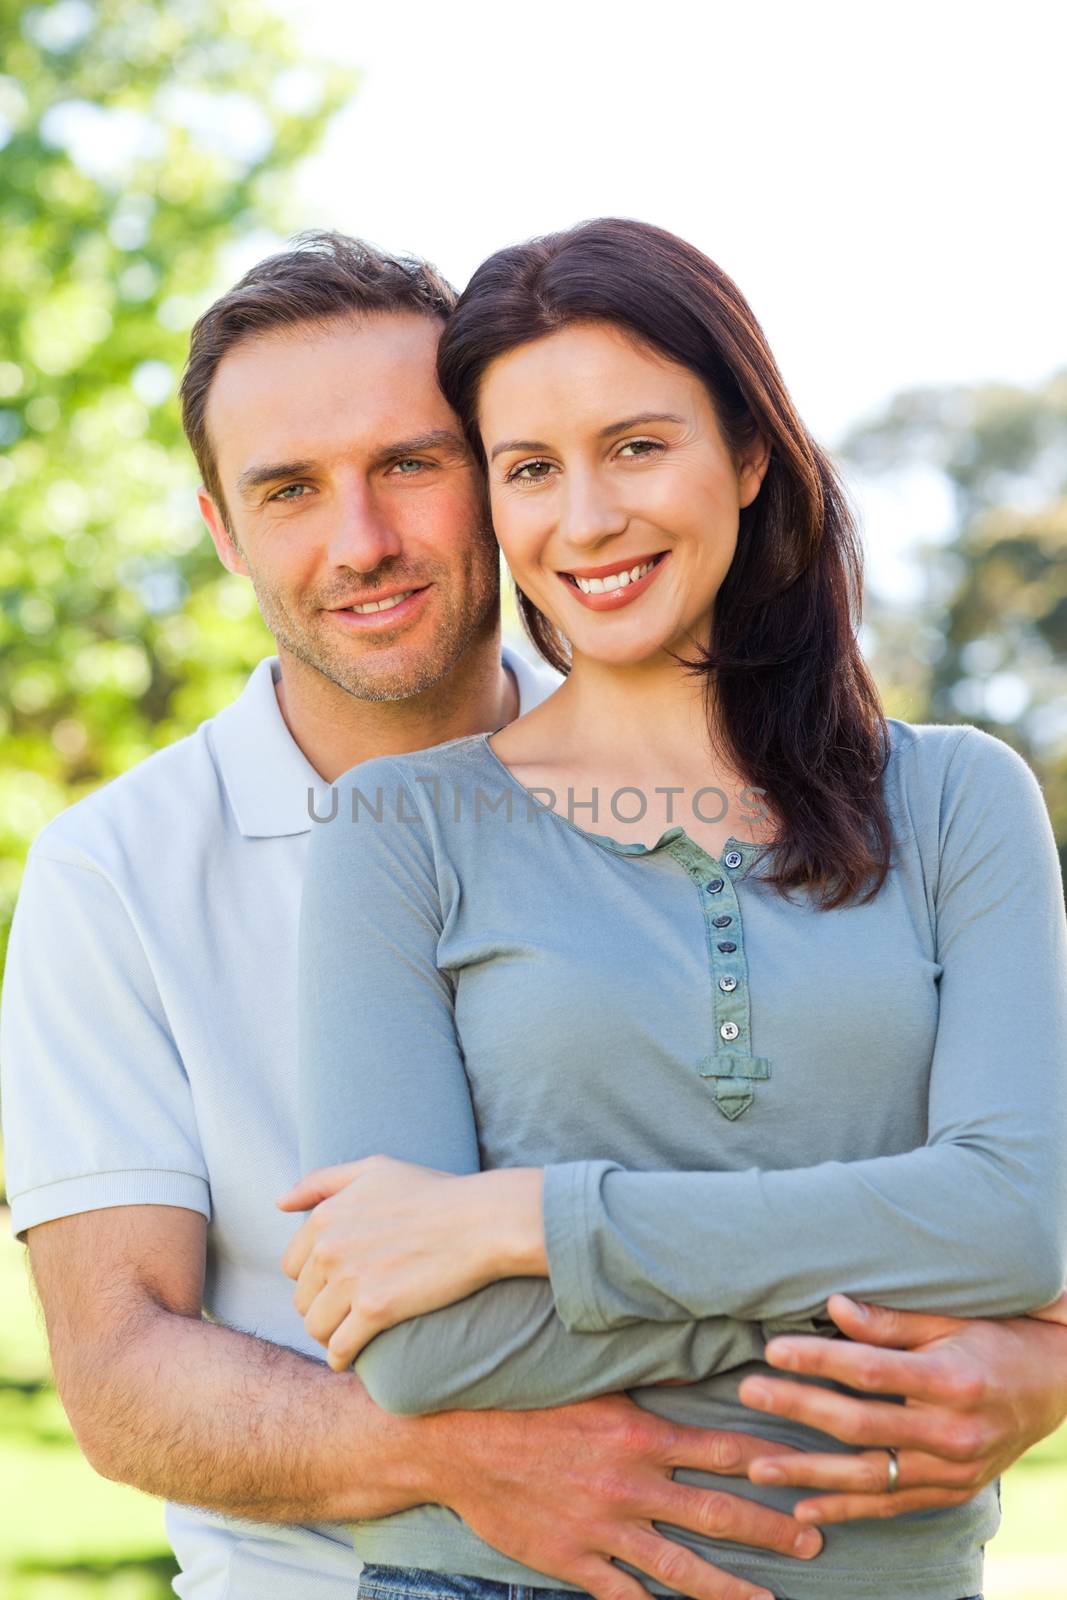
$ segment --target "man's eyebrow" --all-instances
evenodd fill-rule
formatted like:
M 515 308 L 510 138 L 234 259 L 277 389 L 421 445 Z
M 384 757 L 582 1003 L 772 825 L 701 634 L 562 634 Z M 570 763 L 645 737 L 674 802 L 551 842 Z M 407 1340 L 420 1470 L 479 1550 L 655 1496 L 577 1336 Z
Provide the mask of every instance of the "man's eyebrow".
M 237 481 L 238 494 L 245 494 L 252 490 L 285 478 L 305 476 L 314 470 L 315 463 L 309 460 L 276 463 L 267 463 L 249 468 L 241 473 Z
M 389 445 L 377 453 L 378 460 L 390 460 L 434 450 L 444 450 L 466 455 L 468 451 L 467 444 L 461 435 L 450 429 L 437 429 L 424 434 L 405 439 Z
M 597 437 L 605 439 L 636 426 L 641 426 L 657 422 L 683 423 L 686 419 L 674 413 L 652 412 L 644 412 L 607 425 L 598 431 Z M 513 450 L 546 451 L 552 448 L 543 441 L 524 439 L 514 439 L 501 442 L 493 448 L 489 460 L 494 460 L 501 454 Z
M 377 462 L 392 460 L 431 450 L 445 450 L 467 455 L 467 446 L 461 435 L 450 429 L 439 429 L 390 444 L 377 453 Z M 309 459 L 276 463 L 267 463 L 251 467 L 242 472 L 237 481 L 237 492 L 243 495 L 263 486 L 288 478 L 305 476 L 315 471 L 316 463 Z

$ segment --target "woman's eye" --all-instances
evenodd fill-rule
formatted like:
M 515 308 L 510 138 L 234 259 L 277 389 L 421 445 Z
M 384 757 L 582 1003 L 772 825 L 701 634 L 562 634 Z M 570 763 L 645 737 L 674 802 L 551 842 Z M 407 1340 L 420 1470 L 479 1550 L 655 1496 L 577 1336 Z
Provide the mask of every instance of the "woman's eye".
M 623 455 L 627 452 L 633 452 L 629 458 L 634 459 L 643 458 L 662 450 L 663 446 L 659 442 L 648 439 L 637 439 L 626 442 L 620 449 L 618 455 Z
M 270 497 L 272 500 L 286 502 L 303 497 L 304 492 L 308 490 L 308 486 L 303 484 L 292 484 L 285 486 Z
M 551 463 L 543 459 L 537 459 L 521 463 L 507 475 L 506 482 L 517 481 L 527 483 L 542 482 L 554 470 Z

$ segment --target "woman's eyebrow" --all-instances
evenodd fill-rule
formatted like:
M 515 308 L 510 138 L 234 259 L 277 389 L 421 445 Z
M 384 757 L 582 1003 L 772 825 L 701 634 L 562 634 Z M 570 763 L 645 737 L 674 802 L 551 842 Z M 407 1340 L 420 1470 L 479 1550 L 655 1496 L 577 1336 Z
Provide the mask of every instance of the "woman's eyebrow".
M 650 411 L 638 414 L 617 422 L 610 424 L 599 430 L 598 438 L 606 438 L 616 433 L 635 427 L 657 422 L 667 422 L 681 424 L 686 420 L 679 415 L 672 413 L 654 412 Z
M 686 419 L 677 414 L 651 411 L 638 414 L 607 425 L 597 432 L 597 438 L 607 438 L 633 427 L 658 422 L 682 424 Z M 548 450 L 552 447 L 543 441 L 524 439 L 505 440 L 494 446 L 489 457 L 490 461 L 495 460 L 498 455 L 513 450 Z
M 551 447 L 542 441 L 526 440 L 516 440 L 504 441 L 496 445 L 492 450 L 490 456 L 490 461 L 494 460 L 502 453 L 515 450 L 529 451 L 540 450 L 547 450 Z

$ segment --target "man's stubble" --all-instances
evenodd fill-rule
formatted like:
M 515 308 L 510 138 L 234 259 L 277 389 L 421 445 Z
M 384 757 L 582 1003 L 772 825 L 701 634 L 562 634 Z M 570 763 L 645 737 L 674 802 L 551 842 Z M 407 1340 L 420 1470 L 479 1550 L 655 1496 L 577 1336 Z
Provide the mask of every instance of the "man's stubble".
M 265 623 L 280 647 L 356 699 L 374 702 L 394 702 L 413 698 L 434 688 L 455 668 L 470 646 L 498 621 L 500 596 L 499 550 L 493 532 L 485 529 L 460 575 L 452 564 L 425 565 L 417 575 L 387 568 L 371 574 L 352 574 L 351 580 L 315 597 L 305 611 L 297 611 L 265 576 L 249 568 L 252 585 Z M 331 625 L 322 617 L 322 609 L 342 605 L 353 591 L 425 586 L 429 582 L 435 590 L 430 602 L 437 607 L 437 623 L 431 640 L 418 651 L 405 652 L 399 661 L 388 659 L 394 653 L 388 633 L 377 634 L 346 649 L 342 640 L 329 637 Z

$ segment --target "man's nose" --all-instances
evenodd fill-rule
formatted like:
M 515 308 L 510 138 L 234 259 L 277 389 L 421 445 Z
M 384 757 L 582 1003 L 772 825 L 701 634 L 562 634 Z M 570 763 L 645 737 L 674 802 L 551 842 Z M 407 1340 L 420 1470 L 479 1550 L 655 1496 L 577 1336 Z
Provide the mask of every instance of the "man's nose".
M 571 545 L 584 550 L 595 546 L 605 539 L 625 531 L 630 518 L 616 496 L 596 473 L 571 472 L 567 479 L 560 519 L 560 532 Z
M 347 567 L 361 573 L 372 572 L 384 561 L 401 553 L 402 542 L 387 513 L 365 481 L 353 479 L 342 485 L 337 493 L 326 554 L 333 565 Z

